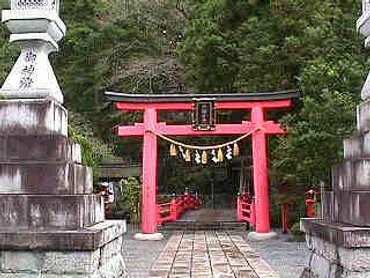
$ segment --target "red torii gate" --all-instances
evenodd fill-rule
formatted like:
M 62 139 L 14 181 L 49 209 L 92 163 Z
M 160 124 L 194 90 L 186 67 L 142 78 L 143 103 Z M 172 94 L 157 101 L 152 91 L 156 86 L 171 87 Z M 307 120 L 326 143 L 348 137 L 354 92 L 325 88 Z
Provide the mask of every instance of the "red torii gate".
M 288 108 L 292 106 L 292 99 L 298 97 L 299 93 L 295 91 L 283 91 L 285 92 L 250 94 L 198 94 L 192 95 L 188 94 L 158 95 L 137 95 L 106 92 L 107 100 L 117 102 L 116 108 L 123 111 L 144 111 L 144 123 L 137 123 L 133 126 L 119 126 L 117 134 L 121 137 L 143 137 L 143 169 L 142 230 L 142 234 L 157 234 L 157 191 L 158 175 L 157 170 L 158 146 L 158 133 L 168 136 L 213 136 L 240 135 L 257 130 L 252 134 L 253 160 L 256 224 L 256 233 L 270 233 L 269 196 L 268 165 L 268 158 L 267 135 L 286 134 L 280 124 L 266 120 L 266 110 Z M 203 98 L 214 98 L 216 110 L 251 110 L 251 120 L 236 124 L 216 124 L 215 130 L 194 130 L 192 125 L 168 125 L 162 122 L 158 122 L 158 111 L 181 111 L 194 110 L 194 100 Z

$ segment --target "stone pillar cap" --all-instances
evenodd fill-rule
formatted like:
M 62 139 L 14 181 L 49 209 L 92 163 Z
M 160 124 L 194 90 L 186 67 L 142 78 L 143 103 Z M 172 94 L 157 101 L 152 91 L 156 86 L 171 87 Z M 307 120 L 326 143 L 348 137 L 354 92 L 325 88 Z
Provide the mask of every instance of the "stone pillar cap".
M 17 34 L 48 33 L 56 42 L 62 39 L 66 32 L 66 27 L 65 25 L 56 12 L 51 11 L 35 10 L 3 10 L 2 13 L 2 22 L 6 23 L 9 30 L 12 34 Z

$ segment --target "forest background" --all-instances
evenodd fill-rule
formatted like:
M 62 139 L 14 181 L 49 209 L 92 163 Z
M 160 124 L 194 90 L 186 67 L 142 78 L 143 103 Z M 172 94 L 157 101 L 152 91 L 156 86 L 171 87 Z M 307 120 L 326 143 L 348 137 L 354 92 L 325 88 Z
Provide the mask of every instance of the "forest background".
M 312 186 L 319 186 L 321 181 L 330 187 L 330 168 L 343 158 L 342 139 L 353 133 L 355 126 L 355 108 L 360 100 L 360 90 L 370 67 L 369 54 L 356 30 L 355 24 L 361 12 L 361 1 L 342 0 L 148 0 L 62 0 L 61 15 L 67 26 L 67 34 L 57 55 L 53 55 L 51 59 L 62 89 L 65 93 L 65 105 L 70 110 L 71 134 L 85 146 L 85 162 L 94 167 L 103 161 L 118 158 L 134 160 L 140 157 L 140 147 L 132 147 L 128 153 L 126 140 L 115 138 L 113 128 L 118 124 L 129 124 L 139 119 L 141 114 L 123 114 L 116 110 L 112 104 L 104 102 L 103 93 L 107 90 L 140 94 L 186 92 L 232 92 L 253 93 L 296 89 L 301 92 L 301 97 L 295 104 L 295 110 L 283 116 L 280 121 L 288 129 L 289 135 L 271 139 L 271 176 L 278 176 L 277 181 L 287 176 L 293 176 L 297 187 L 303 190 Z M 19 54 L 19 48 L 8 44 L 9 34 L 3 23 L 0 27 L 0 84 L 2 84 Z M 8 0 L 0 0 L 0 9 L 9 8 Z

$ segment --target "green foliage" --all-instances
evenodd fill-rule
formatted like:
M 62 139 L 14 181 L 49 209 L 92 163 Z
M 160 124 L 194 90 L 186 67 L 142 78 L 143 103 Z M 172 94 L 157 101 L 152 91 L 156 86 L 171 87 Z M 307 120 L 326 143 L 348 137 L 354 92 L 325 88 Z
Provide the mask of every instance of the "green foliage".
M 72 140 L 81 145 L 82 153 L 82 160 L 83 164 L 90 167 L 95 168 L 97 164 L 96 163 L 93 158 L 93 149 L 92 145 L 87 138 L 77 132 L 78 131 L 71 126 L 69 126 L 69 136 Z
M 301 231 L 300 230 L 300 224 L 301 223 L 297 222 L 290 228 L 290 232 L 292 236 L 294 241 L 304 242 L 305 240 L 305 233 Z
M 8 30 L 4 24 L 0 24 L 0 85 L 4 79 L 5 80 L 11 69 L 15 60 L 18 56 L 19 55 L 19 51 L 17 47 L 15 46 L 11 46 L 9 42 L 9 34 Z M 3 9 L 9 8 L 9 2 L 7 1 L 0 1 L 0 11 Z
M 181 52 L 181 57 L 184 64 L 188 66 L 186 73 L 186 78 L 195 85 L 199 91 L 210 91 L 214 90 L 231 91 L 236 76 L 242 65 L 240 59 L 241 58 L 240 51 L 239 42 L 237 38 L 234 34 L 235 29 L 239 26 L 248 13 L 248 7 L 245 1 L 237 1 L 219 0 L 217 1 L 205 1 L 197 6 L 189 21 L 186 28 L 185 39 Z
M 327 176 L 332 165 L 339 162 L 342 157 L 342 138 L 353 133 L 354 123 L 354 109 L 359 100 L 359 93 L 368 68 L 365 51 L 356 31 L 354 24 L 358 18 L 361 3 L 357 1 L 348 2 L 326 1 L 283 0 L 279 1 L 247 1 L 209 0 L 200 2 L 189 20 L 181 50 L 181 57 L 184 67 L 186 80 L 200 91 L 219 91 L 260 92 L 299 88 L 302 94 L 300 102 L 296 103 L 297 115 L 288 115 L 281 121 L 291 134 L 271 142 L 272 158 L 272 173 L 278 173 L 282 177 L 288 174 L 297 176 L 297 184 L 302 187 L 316 185 L 323 179 L 328 182 Z
M 120 182 L 121 188 L 123 189 L 123 193 L 119 200 L 118 201 L 119 204 L 118 209 L 122 210 L 123 211 L 130 211 L 131 217 L 131 223 L 139 223 L 140 221 L 140 200 L 141 188 L 142 186 L 140 181 L 135 177 L 130 177 L 126 179 L 122 179 Z
M 302 99 L 303 104 L 301 110 L 295 115 L 291 115 L 284 118 L 282 122 L 287 128 L 289 133 L 287 136 L 278 138 L 278 143 L 273 152 L 273 167 L 278 168 L 281 175 L 293 174 L 297 176 L 297 184 L 306 187 L 318 186 L 320 179 L 329 182 L 328 177 L 332 165 L 340 162 L 343 156 L 342 147 L 342 143 L 343 137 L 352 134 L 353 130 L 355 104 L 350 95 L 337 92 L 323 92 L 318 99 L 307 96 Z
M 93 133 L 92 123 L 84 119 L 80 114 L 71 112 L 69 115 L 69 131 L 68 129 L 69 136 L 72 140 L 81 145 L 82 155 L 82 161 L 84 165 L 88 166 L 93 168 L 94 180 L 96 180 L 99 178 L 97 168 L 100 164 L 104 162 L 108 162 L 117 160 L 117 158 L 114 154 L 114 149 L 109 145 L 105 143 L 100 139 Z

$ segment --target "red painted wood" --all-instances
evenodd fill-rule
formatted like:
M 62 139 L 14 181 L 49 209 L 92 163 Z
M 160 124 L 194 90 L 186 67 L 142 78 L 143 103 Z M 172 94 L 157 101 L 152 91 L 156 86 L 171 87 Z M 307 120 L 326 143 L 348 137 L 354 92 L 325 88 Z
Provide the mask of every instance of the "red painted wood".
M 242 222 L 243 220 L 242 213 L 241 208 L 242 210 L 242 201 L 241 196 L 238 196 L 237 201 L 237 220 L 238 222 Z
M 186 193 L 185 194 L 177 197 L 173 199 L 170 203 L 160 204 L 157 207 L 158 213 L 157 211 L 158 219 L 158 225 L 161 225 L 166 222 L 173 222 L 177 221 L 180 216 L 184 213 L 189 210 L 196 210 L 200 208 L 200 197 Z
M 216 109 L 225 110 L 240 110 L 247 109 L 245 110 L 251 109 L 255 107 L 261 107 L 265 109 L 287 108 L 292 105 L 292 101 L 289 99 L 287 100 L 272 101 L 254 102 L 217 102 L 215 103 Z
M 267 142 L 265 133 L 262 131 L 258 131 L 252 134 L 253 162 L 253 172 L 255 196 L 256 229 L 256 232 L 261 233 L 269 233 L 270 231 L 269 199 L 269 184 L 268 180 L 267 151 Z M 264 110 L 260 107 L 256 107 L 252 109 L 252 113 L 251 117 L 252 121 L 258 124 L 264 122 Z
M 287 108 L 292 105 L 292 101 L 289 99 L 285 100 L 271 101 L 258 101 L 226 102 L 215 102 L 216 109 L 223 110 L 246 110 L 251 109 L 255 107 L 261 107 L 266 109 Z M 136 103 L 124 102 L 120 102 L 116 104 L 117 109 L 125 111 L 134 111 L 150 109 L 150 108 L 158 110 L 177 111 L 184 111 L 193 109 L 193 102 L 167 103 Z
M 285 134 L 286 132 L 280 125 L 271 121 L 267 121 L 261 124 L 257 124 L 250 122 L 244 122 L 241 124 L 221 124 L 217 125 L 214 131 L 194 131 L 191 125 L 167 125 L 164 123 L 160 123 L 157 125 L 153 125 L 153 128 L 158 132 L 164 135 L 169 136 L 215 136 L 236 135 L 240 135 L 245 134 L 252 131 L 258 127 L 262 127 L 264 132 L 267 134 Z M 144 124 L 137 124 L 134 126 L 120 126 L 118 129 L 118 135 L 122 137 L 139 137 L 143 136 L 144 132 Z
M 237 201 L 237 221 L 242 222 L 247 222 L 251 225 L 249 226 L 254 226 L 255 224 L 255 205 L 253 200 L 249 194 L 250 193 L 245 193 L 244 195 L 240 196 L 238 196 Z
M 306 199 L 307 215 L 308 218 L 315 218 L 316 216 L 315 207 L 316 201 L 313 199 Z
M 191 102 L 175 103 L 134 103 L 124 102 L 120 102 L 116 104 L 117 109 L 125 111 L 134 111 L 150 109 L 155 109 L 159 111 L 162 110 L 173 111 L 177 111 L 192 110 L 193 108 L 193 103 Z
M 157 220 L 158 216 L 157 211 L 157 180 L 158 170 L 157 172 L 158 141 L 157 136 L 150 132 L 144 132 L 143 157 L 143 183 L 142 206 L 142 232 L 148 234 L 157 233 Z M 157 111 L 154 109 L 149 109 L 145 111 L 144 118 L 144 124 L 146 129 L 149 130 L 151 125 L 157 122 Z
M 118 136 L 123 137 L 140 137 L 144 135 L 144 133 L 145 129 L 144 124 L 136 124 L 133 126 L 119 126 L 118 129 Z

